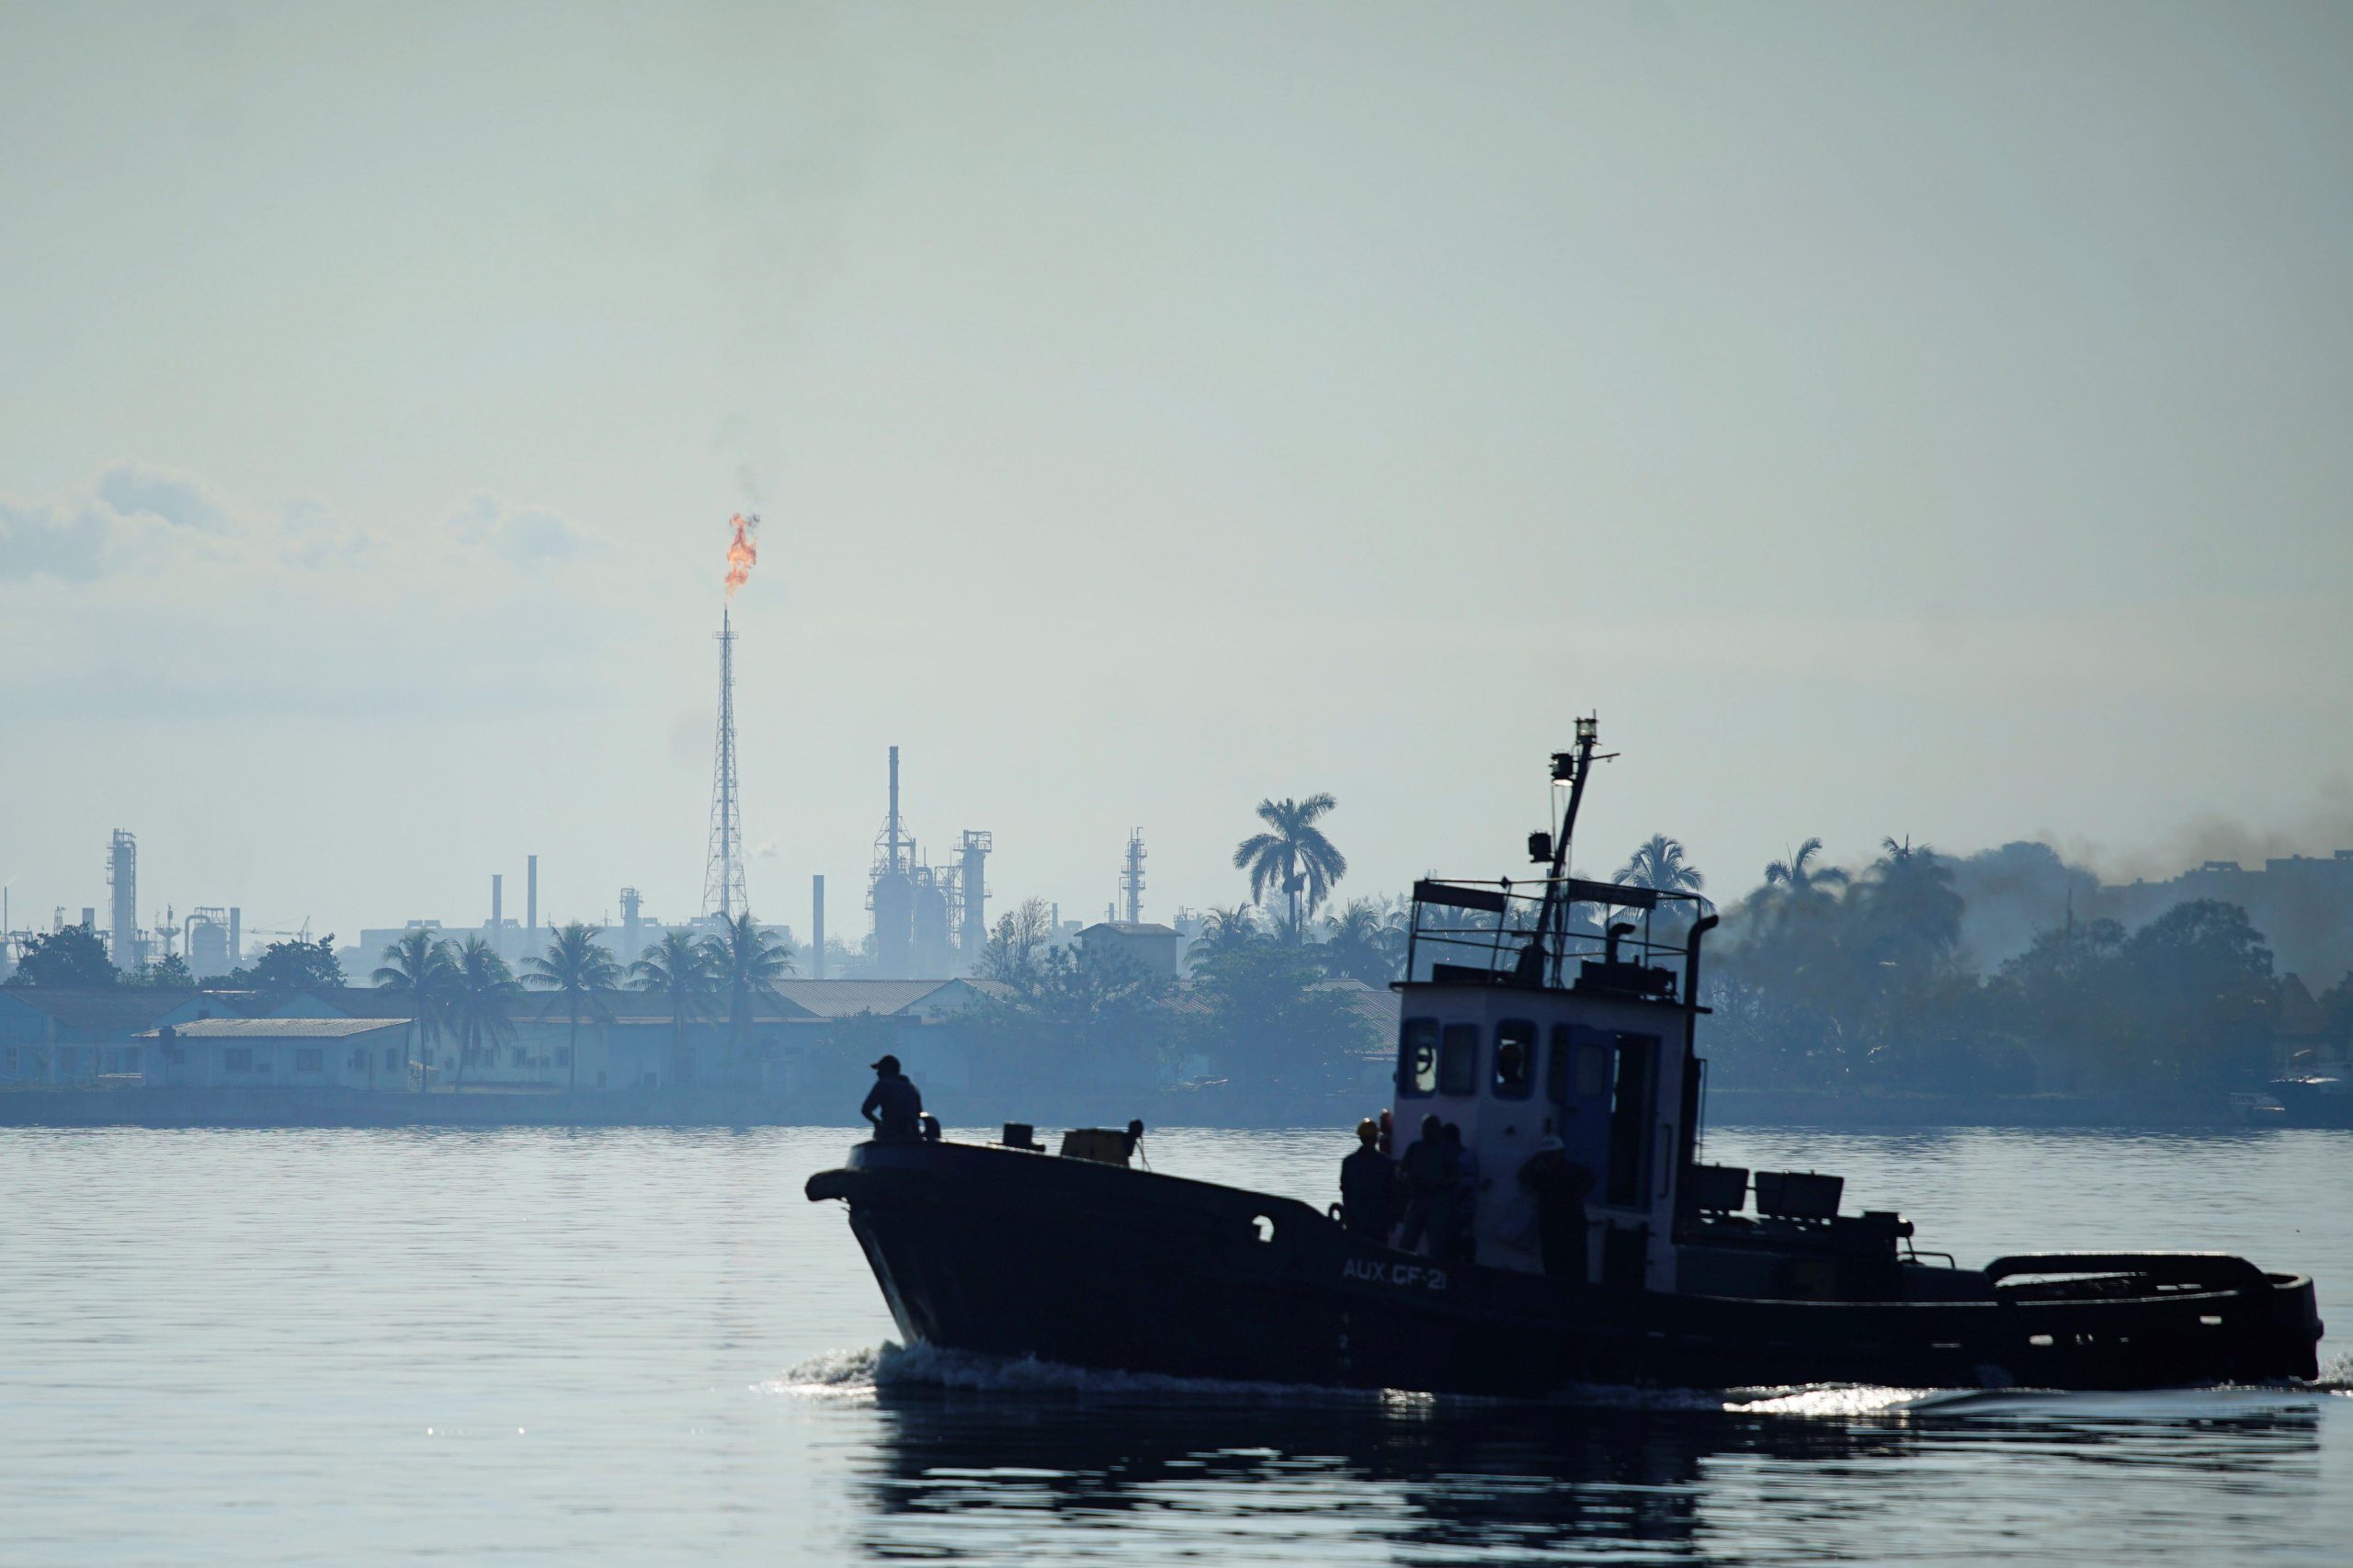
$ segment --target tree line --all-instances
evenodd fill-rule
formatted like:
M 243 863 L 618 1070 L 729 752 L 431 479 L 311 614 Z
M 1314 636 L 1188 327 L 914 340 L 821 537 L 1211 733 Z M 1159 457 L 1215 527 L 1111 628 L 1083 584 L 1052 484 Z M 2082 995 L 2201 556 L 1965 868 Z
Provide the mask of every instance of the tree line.
M 1961 942 L 1965 901 L 1954 885 L 1954 862 L 1927 846 L 1886 838 L 1880 855 L 1859 876 L 1818 864 L 1818 839 L 1768 868 L 1765 883 L 1732 911 L 1705 1000 L 1717 1011 L 1708 1034 L 1720 1085 L 1818 1089 L 1891 1089 L 1970 1093 L 2212 1091 L 2261 1079 L 2273 1067 L 2284 997 L 2271 952 L 2242 907 L 2211 899 L 2180 903 L 2132 931 L 2112 919 L 2076 921 L 2066 912 L 2034 934 L 2026 949 L 1985 971 Z M 2328 1028 L 2340 1036 L 2353 1021 L 2353 976 L 2319 1000 Z
M 1718 1086 L 1992 1093 L 2208 1090 L 2257 1077 L 2273 1064 L 2285 996 L 2264 937 L 2239 906 L 2207 900 L 2178 905 L 2133 931 L 2111 920 L 2055 920 L 1987 971 L 1965 948 L 1953 858 L 1893 835 L 1859 874 L 1825 864 L 1816 837 L 1767 866 L 1757 888 L 1726 909 L 1704 1000 L 1715 1014 L 1706 1032 Z M 1047 904 L 1033 898 L 997 919 L 975 972 L 994 993 L 965 1016 L 985 1070 L 1069 1084 L 1133 1076 L 1219 1080 L 1259 1094 L 1311 1096 L 1354 1085 L 1366 1050 L 1386 1045 L 1336 980 L 1384 986 L 1403 974 L 1411 903 L 1404 898 L 1334 900 L 1349 865 L 1324 828 L 1336 800 L 1324 792 L 1259 802 L 1258 827 L 1233 850 L 1249 899 L 1209 911 L 1192 942 L 1189 982 L 1147 973 L 1113 950 L 1055 945 Z M 487 942 L 411 931 L 386 949 L 376 983 L 413 994 L 425 1042 L 456 1040 L 460 1077 L 513 1036 L 512 999 L 528 985 L 568 1020 L 574 1085 L 580 1023 L 610 1015 L 606 997 L 625 986 L 658 995 L 671 1018 L 674 1077 L 691 1077 L 690 1023 L 724 1017 L 731 1062 L 748 1048 L 754 1003 L 793 970 L 790 946 L 771 940 L 746 914 L 708 937 L 671 932 L 624 969 L 587 924 L 563 926 L 517 978 Z M 187 984 L 178 959 L 120 975 L 94 931 L 77 926 L 33 941 L 10 985 Z M 284 991 L 345 983 L 329 937 L 273 943 L 251 967 L 209 985 Z M 1678 840 L 1659 833 L 1640 845 L 1613 875 L 1620 882 L 1705 898 L 1706 880 Z M 894 1026 L 871 1018 L 836 1024 L 828 1058 L 888 1049 Z M 2317 1000 L 2325 1034 L 2353 1035 L 2353 974 Z M 1678 941 L 1677 914 L 1661 909 L 1657 937 Z
M 290 992 L 347 983 L 333 949 L 334 933 L 314 940 L 298 938 L 270 943 L 251 967 L 240 967 L 224 975 L 196 979 L 182 955 L 170 954 L 127 971 L 118 968 L 108 955 L 105 940 L 91 926 L 77 925 L 31 937 L 18 965 L 5 983 L 11 987 L 68 989 L 150 988 Z
M 410 931 L 386 948 L 373 979 L 378 987 L 407 995 L 428 1062 L 432 1045 L 446 1034 L 457 1046 L 458 1083 L 470 1064 L 489 1062 L 515 1033 L 515 1002 L 529 987 L 547 994 L 540 1017 L 561 1016 L 567 1023 L 566 1060 L 571 1088 L 577 1089 L 579 1026 L 612 1017 L 611 994 L 626 988 L 654 994 L 671 1017 L 672 1082 L 692 1082 L 695 1064 L 688 1026 L 697 1021 L 725 1019 L 725 1065 L 741 1061 L 750 1041 L 756 1004 L 795 971 L 791 945 L 770 937 L 746 911 L 703 937 L 683 931 L 667 932 L 626 967 L 601 942 L 602 927 L 576 921 L 555 928 L 544 951 L 526 957 L 519 981 L 492 945 L 477 936 L 454 943 L 423 928 Z

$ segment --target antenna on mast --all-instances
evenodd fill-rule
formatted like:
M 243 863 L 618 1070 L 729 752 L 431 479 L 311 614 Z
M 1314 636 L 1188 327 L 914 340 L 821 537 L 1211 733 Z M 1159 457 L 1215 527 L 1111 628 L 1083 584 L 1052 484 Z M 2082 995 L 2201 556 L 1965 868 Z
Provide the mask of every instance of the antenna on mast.
M 1565 896 L 1567 870 L 1576 821 L 1593 762 L 1609 760 L 1618 754 L 1594 755 L 1597 738 L 1597 713 L 1576 718 L 1574 749 L 1552 755 L 1552 778 L 1555 790 L 1565 787 L 1569 793 L 1558 827 L 1547 844 L 1541 834 L 1531 839 L 1530 848 L 1550 847 L 1551 855 L 1546 889 L 1535 933 L 1522 959 L 1531 976 L 1549 971 L 1552 983 L 1559 983 L 1571 901 Z

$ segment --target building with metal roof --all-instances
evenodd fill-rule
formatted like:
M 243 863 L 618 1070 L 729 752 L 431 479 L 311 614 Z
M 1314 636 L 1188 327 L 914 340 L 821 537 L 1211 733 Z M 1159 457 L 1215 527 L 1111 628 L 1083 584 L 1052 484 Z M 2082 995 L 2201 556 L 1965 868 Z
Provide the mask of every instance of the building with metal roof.
M 189 989 L 124 986 L 86 989 L 0 986 L 0 1083 L 71 1083 L 138 1073 L 141 1069 L 135 1035 L 165 1024 L 235 1015 L 241 998 Z
M 406 1087 L 412 1082 L 407 1045 L 413 1027 L 405 1020 L 336 1018 L 214 1018 L 165 1025 L 139 1035 L 145 1083 L 158 1086 L 222 1086 L 371 1089 Z

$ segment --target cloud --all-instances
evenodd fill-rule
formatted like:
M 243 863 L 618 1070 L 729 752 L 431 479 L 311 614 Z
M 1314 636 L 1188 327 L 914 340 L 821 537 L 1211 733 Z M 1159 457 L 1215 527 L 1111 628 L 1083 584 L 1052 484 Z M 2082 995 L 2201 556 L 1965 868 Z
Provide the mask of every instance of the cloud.
M 191 476 L 142 463 L 119 462 L 102 471 L 96 487 L 97 498 L 121 517 L 151 517 L 170 526 L 222 537 L 233 532 L 228 509 Z
M 89 507 L 75 508 L 40 504 L 25 505 L 0 500 L 0 579 L 50 576 L 63 580 L 87 581 L 97 577 L 107 540 L 108 520 Z
M 461 542 L 484 548 L 511 564 L 526 568 L 554 564 L 595 553 L 602 549 L 602 540 L 585 527 L 545 506 L 509 504 L 486 494 L 478 494 L 461 506 L 448 520 L 449 531 Z
M 268 513 L 228 499 L 192 474 L 126 460 L 107 466 L 85 488 L 39 499 L 0 498 L 0 581 L 44 578 L 82 585 L 119 576 L 163 576 L 199 563 L 225 563 L 258 571 L 272 562 L 308 571 L 361 568 L 432 570 L 435 550 L 415 532 L 386 531 L 350 520 L 314 498 L 295 498 L 272 519 Z M 606 542 L 595 530 L 544 506 L 509 502 L 485 493 L 470 497 L 452 511 L 439 538 L 471 553 L 487 555 L 525 574 L 603 551 Z
M 280 557 L 290 564 L 312 570 L 365 565 L 377 551 L 378 540 L 368 530 L 337 518 L 316 501 L 301 500 L 287 508 L 280 519 Z
M 214 554 L 239 531 L 231 509 L 193 477 L 142 463 L 119 462 L 102 470 L 88 494 L 27 502 L 0 499 L 0 579 L 44 577 L 86 583 L 115 574 L 153 571 L 184 562 L 189 554 Z

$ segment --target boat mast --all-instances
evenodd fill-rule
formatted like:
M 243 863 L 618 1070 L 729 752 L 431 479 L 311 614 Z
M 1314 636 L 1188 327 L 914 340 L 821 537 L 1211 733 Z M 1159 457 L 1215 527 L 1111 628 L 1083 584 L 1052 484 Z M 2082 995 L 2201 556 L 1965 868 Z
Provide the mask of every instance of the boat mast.
M 1552 754 L 1552 782 L 1569 784 L 1569 796 L 1554 840 L 1546 889 L 1534 939 L 1537 964 L 1550 971 L 1552 983 L 1557 985 L 1566 943 L 1567 912 L 1570 901 L 1563 896 L 1572 840 L 1597 739 L 1597 714 L 1576 719 L 1574 751 Z M 1549 941 L 1557 927 L 1558 940 Z

